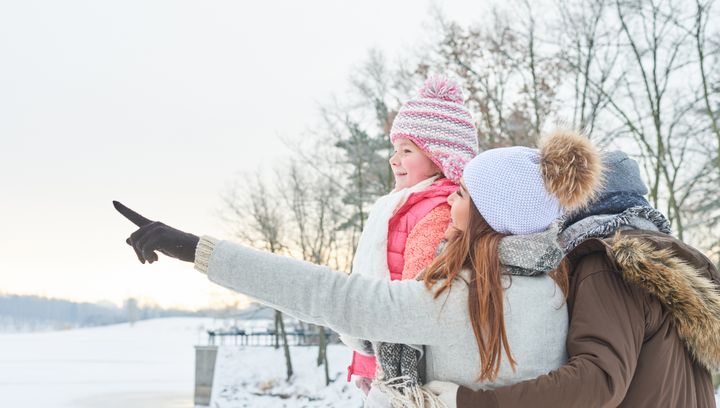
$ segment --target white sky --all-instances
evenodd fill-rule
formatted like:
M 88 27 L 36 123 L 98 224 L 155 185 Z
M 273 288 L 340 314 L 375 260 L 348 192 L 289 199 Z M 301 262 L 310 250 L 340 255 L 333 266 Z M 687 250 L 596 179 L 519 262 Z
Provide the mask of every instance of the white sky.
M 88 301 L 109 300 L 118 303 L 129 296 L 149 300 L 164 306 L 203 307 L 215 304 L 227 295 L 186 264 L 164 258 L 151 266 L 140 264 L 124 240 L 135 228 L 112 209 L 111 200 L 117 199 L 147 216 L 196 234 L 228 235 L 216 213 L 222 206 L 219 196 L 238 173 L 269 165 L 288 155 L 278 137 L 300 137 L 317 117 L 317 107 L 345 89 L 353 67 L 364 61 L 370 48 L 379 48 L 392 57 L 427 39 L 431 3 L 414 1 L 260 1 L 256 2 L 164 0 L 82 1 L 25 0 L 0 2 L 0 292 L 34 294 Z M 483 2 L 436 1 L 449 17 L 464 22 L 479 21 L 487 7 Z

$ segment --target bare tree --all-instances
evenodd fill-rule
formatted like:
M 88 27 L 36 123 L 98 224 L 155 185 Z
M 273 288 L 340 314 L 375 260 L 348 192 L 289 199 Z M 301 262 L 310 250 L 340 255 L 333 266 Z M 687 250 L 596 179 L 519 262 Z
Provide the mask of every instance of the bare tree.
M 620 89 L 611 99 L 612 111 L 622 123 L 640 148 L 650 183 L 650 197 L 653 204 L 658 208 L 662 197 L 666 203 L 666 213 L 680 239 L 684 238 L 685 228 L 683 207 L 695 191 L 694 186 L 702 175 L 704 166 L 697 166 L 699 158 L 693 151 L 691 142 L 702 135 L 698 131 L 698 125 L 691 114 L 697 107 L 698 99 L 696 95 L 687 91 L 687 82 L 681 78 L 688 75 L 692 62 L 689 32 L 679 29 L 675 20 L 683 11 L 681 2 L 650 2 L 615 0 L 614 6 L 624 42 L 621 46 L 629 57 L 623 62 L 629 65 Z
M 294 246 L 299 248 L 302 259 L 321 265 L 329 265 L 338 251 L 338 242 L 344 215 L 342 211 L 343 205 L 339 197 L 337 188 L 334 183 L 315 173 L 312 168 L 303 168 L 297 161 L 290 163 L 289 168 L 277 179 L 284 180 L 281 189 L 284 203 L 291 215 L 290 220 L 294 227 Z M 327 340 L 324 327 L 318 325 L 319 343 L 317 365 L 324 364 L 326 385 L 330 383 L 329 368 L 327 357 Z
M 465 28 L 439 14 L 436 19 L 440 27 L 441 36 L 435 61 L 420 66 L 420 72 L 436 68 L 454 72 L 460 79 L 464 88 L 468 93 L 468 106 L 475 113 L 481 149 L 512 145 L 534 145 L 546 120 L 554 110 L 556 92 L 566 68 L 555 55 L 558 51 L 547 42 L 543 44 L 538 34 L 538 25 L 530 2 L 525 1 L 520 4 L 519 18 L 510 19 L 497 9 L 482 26 Z
M 710 249 L 717 260 L 717 264 L 720 268 L 720 234 L 718 230 L 720 226 L 720 187 L 720 101 L 720 86 L 710 84 L 717 84 L 720 79 L 720 74 L 717 68 L 718 57 L 720 53 L 720 42 L 707 40 L 712 36 L 719 37 L 720 33 L 716 27 L 714 32 L 709 32 L 708 24 L 713 16 L 717 22 L 718 14 L 717 9 L 713 15 L 713 0 L 703 2 L 696 0 L 695 4 L 696 8 L 694 22 L 691 31 L 697 54 L 698 70 L 700 75 L 703 106 L 701 111 L 709 124 L 710 133 L 715 136 L 715 151 L 708 149 L 709 157 L 715 156 L 715 177 L 710 177 L 708 187 L 702 195 L 703 199 L 697 209 L 701 215 L 700 219 L 706 219 L 709 229 L 710 245 Z M 709 58 L 715 59 L 708 65 Z
M 608 0 L 600 0 L 594 1 L 581 0 L 577 1 L 557 1 L 559 19 L 554 24 L 555 35 L 560 51 L 558 56 L 568 68 L 573 82 L 563 84 L 570 87 L 570 94 L 573 101 L 571 125 L 576 128 L 583 129 L 592 137 L 598 124 L 598 119 L 608 106 L 608 95 L 613 95 L 625 73 L 622 69 L 618 70 L 616 64 L 620 55 L 616 25 L 612 24 L 612 9 Z M 602 126 L 598 131 L 602 136 L 601 141 L 605 143 L 612 140 L 617 134 L 617 129 Z
M 566 57 L 575 76 L 574 93 L 575 97 L 574 122 L 586 126 L 604 144 L 617 139 L 626 150 L 628 138 L 634 142 L 633 151 L 643 167 L 650 189 L 650 202 L 668 215 L 678 236 L 683 240 L 688 230 L 700 247 L 709 248 L 704 230 L 709 221 L 714 220 L 712 200 L 720 191 L 716 169 L 718 139 L 715 130 L 717 112 L 712 103 L 718 95 L 711 85 L 705 59 L 718 54 L 715 42 L 706 40 L 711 2 L 704 3 L 673 0 L 656 1 L 612 0 L 580 1 L 559 3 L 562 32 L 558 38 L 576 46 L 564 46 Z M 586 105 L 591 122 L 587 122 Z
M 280 204 L 279 199 L 258 172 L 254 178 L 244 177 L 239 179 L 234 187 L 227 192 L 223 197 L 225 209 L 230 214 L 225 217 L 231 224 L 236 226 L 235 235 L 251 245 L 265 249 L 273 253 L 279 253 L 288 249 L 284 243 L 284 225 L 286 221 L 286 216 Z M 293 374 L 292 362 L 282 312 L 275 310 L 274 320 L 275 334 L 275 348 L 279 348 L 280 338 L 282 342 L 286 365 L 286 377 L 289 381 Z
M 392 191 L 394 180 L 388 161 L 392 151 L 389 135 L 393 121 L 401 105 L 417 87 L 418 80 L 413 73 L 401 67 L 391 69 L 383 54 L 371 49 L 365 62 L 353 72 L 350 81 L 349 96 L 342 102 L 335 101 L 320 108 L 321 126 L 312 131 L 313 145 L 287 140 L 285 144 L 311 168 L 335 187 L 345 207 L 341 209 L 345 218 L 340 228 L 348 233 L 347 247 L 339 251 L 348 255 L 347 264 L 348 268 L 371 205 L 380 196 Z
M 704 105 L 704 112 L 710 124 L 710 129 L 716 138 L 715 167 L 720 175 L 720 109 L 712 103 L 712 99 L 717 98 L 720 94 L 718 85 L 713 89 L 711 86 L 712 79 L 717 85 L 717 70 L 715 70 L 715 78 L 712 78 L 712 74 L 708 69 L 708 57 L 713 56 L 717 57 L 720 52 L 720 47 L 717 43 L 711 44 L 707 41 L 708 33 L 708 24 L 710 20 L 711 12 L 714 1 L 712 0 L 703 2 L 699 0 L 695 0 L 696 9 L 694 23 L 692 30 L 692 34 L 697 54 L 699 72 L 701 81 L 702 97 Z
M 628 151 L 639 160 L 650 186 L 650 202 L 667 214 L 679 238 L 684 239 L 687 232 L 703 248 L 720 247 L 718 240 L 701 237 L 719 235 L 702 233 L 708 225 L 717 226 L 720 189 L 720 172 L 715 170 L 720 162 L 720 140 L 718 130 L 718 46 L 720 35 L 711 29 L 713 0 L 571 0 L 558 2 L 558 19 L 538 21 L 530 1 L 520 0 L 513 3 L 513 19 L 496 10 L 477 26 L 464 27 L 438 14 L 435 19 L 441 28 L 435 58 L 419 66 L 418 71 L 423 72 L 439 68 L 453 71 L 462 79 L 464 88 L 469 91 L 469 106 L 477 118 L 480 145 L 485 148 L 521 144 L 531 145 L 551 115 L 570 116 L 572 125 L 584 129 L 601 147 L 614 144 Z

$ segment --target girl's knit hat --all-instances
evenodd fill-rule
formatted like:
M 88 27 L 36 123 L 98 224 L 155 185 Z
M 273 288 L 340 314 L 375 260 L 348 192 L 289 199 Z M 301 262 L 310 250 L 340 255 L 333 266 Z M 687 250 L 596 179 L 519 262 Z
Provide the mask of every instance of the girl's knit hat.
M 394 120 L 390 133 L 391 142 L 404 138 L 414 142 L 441 170 L 448 179 L 459 183 L 465 164 L 478 153 L 477 131 L 472 117 L 469 111 L 464 105 L 462 92 L 457 83 L 444 76 L 435 75 L 428 78 L 420 90 L 418 97 L 410 100 L 402 106 Z
M 557 130 L 540 141 L 539 149 L 520 147 L 497 148 L 485 151 L 470 161 L 464 170 L 463 179 L 473 202 L 483 217 L 494 230 L 501 233 L 514 235 L 529 234 L 543 231 L 566 211 L 575 211 L 588 204 L 600 187 L 602 179 L 602 167 L 600 154 L 585 136 L 570 130 Z

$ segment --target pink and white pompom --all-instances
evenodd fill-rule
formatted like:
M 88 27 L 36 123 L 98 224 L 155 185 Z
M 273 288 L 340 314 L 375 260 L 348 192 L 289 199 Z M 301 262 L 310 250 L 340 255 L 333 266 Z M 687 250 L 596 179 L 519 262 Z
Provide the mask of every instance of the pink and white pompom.
M 444 75 L 435 74 L 427 78 L 423 86 L 420 90 L 420 96 L 426 98 L 440 99 L 441 100 L 462 104 L 464 101 L 464 97 L 460 86 L 453 80 Z

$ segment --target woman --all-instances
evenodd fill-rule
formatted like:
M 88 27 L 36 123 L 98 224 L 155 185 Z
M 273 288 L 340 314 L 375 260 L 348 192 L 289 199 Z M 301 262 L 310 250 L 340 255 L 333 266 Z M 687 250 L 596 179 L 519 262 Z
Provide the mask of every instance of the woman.
M 536 379 L 505 387 L 473 391 L 442 382 L 429 383 L 427 387 L 437 392 L 448 407 L 472 408 L 491 407 L 515 408 L 524 407 L 623 407 L 642 408 L 675 407 L 716 408 L 715 393 L 711 373 L 720 369 L 720 275 L 711 261 L 699 251 L 671 236 L 669 221 L 645 199 L 648 190 L 641 178 L 638 164 L 621 151 L 604 154 L 604 186 L 597 198 L 582 210 L 565 219 L 559 240 L 572 264 L 568 305 L 571 318 L 566 344 L 570 359 L 564 366 Z
M 439 379 L 455 382 L 473 389 L 492 388 L 536 377 L 561 365 L 565 359 L 564 343 L 567 329 L 567 318 L 563 291 L 567 286 L 566 276 L 559 266 L 562 252 L 556 243 L 556 230 L 552 223 L 565 211 L 578 208 L 588 202 L 599 184 L 601 169 L 599 154 L 585 137 L 571 132 L 559 131 L 542 140 L 540 150 L 521 147 L 492 149 L 477 155 L 465 168 L 460 189 L 449 198 L 452 222 L 448 232 L 448 244 L 442 253 L 427 269 L 419 281 L 390 282 L 334 272 L 324 267 L 248 248 L 209 237 L 198 237 L 146 219 L 116 202 L 116 208 L 140 227 L 127 241 L 142 262 L 157 260 L 155 249 L 175 258 L 191 262 L 212 281 L 251 296 L 268 305 L 305 321 L 330 327 L 338 332 L 383 343 L 401 343 L 425 346 L 409 348 L 425 351 L 425 381 Z M 395 360 L 404 381 L 399 387 L 388 372 L 377 385 L 390 393 L 393 403 L 408 403 L 423 406 L 428 395 L 418 388 L 419 373 L 394 351 L 375 346 L 382 368 L 393 366 L 382 362 Z M 368 305 L 361 310 L 347 306 L 355 304 Z

